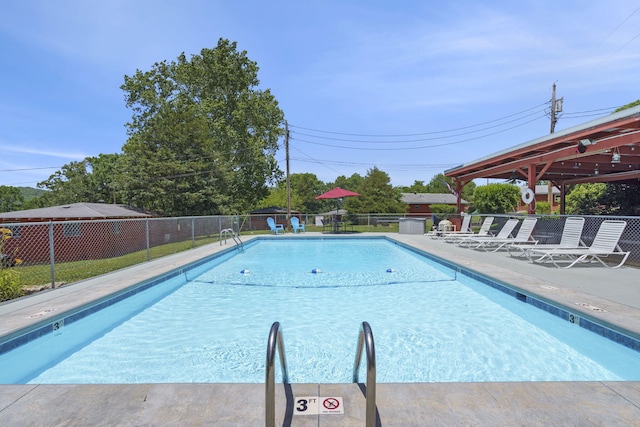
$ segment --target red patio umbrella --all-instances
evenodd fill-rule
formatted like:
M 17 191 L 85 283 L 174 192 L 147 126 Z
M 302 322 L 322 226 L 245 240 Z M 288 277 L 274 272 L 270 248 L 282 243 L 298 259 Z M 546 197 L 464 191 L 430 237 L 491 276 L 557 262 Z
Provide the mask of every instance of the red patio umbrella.
M 361 196 L 360 194 L 355 192 L 343 189 L 339 187 L 334 188 L 314 198 L 317 199 L 341 199 L 345 197 L 357 196 Z M 336 206 L 336 215 L 333 215 L 334 219 L 333 220 L 333 224 L 334 232 L 338 232 L 339 224 L 337 220 L 338 206 Z
M 314 198 L 317 199 L 334 199 L 353 196 L 361 196 L 361 194 L 340 188 L 339 186 L 334 188 Z

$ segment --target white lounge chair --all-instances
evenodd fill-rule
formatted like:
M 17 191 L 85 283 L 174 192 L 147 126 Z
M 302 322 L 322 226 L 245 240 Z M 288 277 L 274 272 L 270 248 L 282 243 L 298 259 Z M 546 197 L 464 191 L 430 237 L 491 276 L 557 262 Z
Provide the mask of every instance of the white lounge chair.
M 530 249 L 542 250 L 546 250 L 564 248 L 569 249 L 582 247 L 586 247 L 581 241 L 581 236 L 585 221 L 583 217 L 568 217 L 565 222 L 562 234 L 559 243 L 551 244 L 537 244 L 537 242 L 533 243 L 533 245 L 522 244 L 508 245 L 507 248 L 510 256 L 515 257 L 520 257 L 525 256 L 531 261 L 531 254 Z
M 471 233 L 470 222 L 471 224 L 471 215 L 464 215 L 460 230 L 445 231 L 443 230 L 433 230 L 424 234 L 431 238 L 436 239 L 441 238 L 447 235 L 452 234 L 456 235 L 459 234 L 467 234 Z
M 488 236 L 489 231 L 493 222 L 494 218 L 490 216 L 485 218 L 478 232 L 476 233 L 471 232 L 461 233 L 449 233 L 444 236 L 444 241 L 448 243 L 454 243 L 458 241 L 467 237 L 474 236 Z
M 474 247 L 478 245 L 480 241 L 487 240 L 494 240 L 498 239 L 503 240 L 509 237 L 512 233 L 518 223 L 518 219 L 508 219 L 496 236 L 469 236 L 461 238 L 460 240 L 456 242 L 457 245 L 462 246 Z
M 492 238 L 488 237 L 482 238 L 472 238 L 468 245 L 470 247 L 477 249 L 481 249 L 488 251 L 496 252 L 506 246 L 513 245 L 531 243 L 536 243 L 538 242 L 532 239 L 532 233 L 538 219 L 533 217 L 528 217 L 523 220 L 517 233 L 514 237 L 498 238 L 500 237 Z M 515 220 L 517 225 L 518 220 Z
M 630 253 L 622 251 L 618 244 L 620 238 L 626 226 L 626 221 L 618 220 L 604 220 L 601 225 L 591 245 L 587 247 L 573 248 L 539 249 L 533 248 L 530 249 L 532 262 L 539 263 L 550 261 L 557 267 L 561 267 L 560 262 L 568 262 L 570 263 L 562 268 L 569 268 L 579 263 L 590 263 L 593 261 L 597 261 L 607 268 L 617 268 L 623 265 Z M 623 257 L 618 264 L 611 266 L 604 262 L 603 259 L 613 255 Z M 533 258 L 538 255 L 540 258 Z

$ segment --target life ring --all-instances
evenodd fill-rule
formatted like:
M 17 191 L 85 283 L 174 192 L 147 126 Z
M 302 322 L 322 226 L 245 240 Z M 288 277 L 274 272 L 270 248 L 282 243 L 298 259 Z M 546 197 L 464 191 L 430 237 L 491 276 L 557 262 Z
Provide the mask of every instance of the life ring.
M 533 190 L 529 188 L 527 188 L 522 194 L 522 201 L 528 205 L 532 203 L 530 202 L 533 202 L 535 198 L 535 194 Z

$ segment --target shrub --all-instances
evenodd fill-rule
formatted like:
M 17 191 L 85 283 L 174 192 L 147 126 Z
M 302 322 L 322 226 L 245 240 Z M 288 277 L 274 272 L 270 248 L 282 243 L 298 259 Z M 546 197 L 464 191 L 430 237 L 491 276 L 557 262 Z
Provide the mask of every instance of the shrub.
M 20 284 L 19 278 L 19 274 L 16 270 L 12 269 L 0 269 L 0 301 L 4 301 L 19 297 L 23 295 L 22 288 Z

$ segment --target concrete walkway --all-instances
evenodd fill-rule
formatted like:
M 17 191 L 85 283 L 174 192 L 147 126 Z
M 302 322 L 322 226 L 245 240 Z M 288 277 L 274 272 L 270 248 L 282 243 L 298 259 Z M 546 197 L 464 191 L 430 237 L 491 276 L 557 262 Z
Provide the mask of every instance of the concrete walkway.
M 629 426 L 640 425 L 640 382 L 531 382 L 527 383 L 441 383 L 377 384 L 378 425 L 387 426 Z M 265 424 L 264 384 L 127 384 L 119 385 L 0 385 L 0 425 L 5 426 L 158 426 L 259 426 Z M 525 293 L 568 307 L 640 337 L 640 296 L 638 270 L 631 268 L 612 270 L 594 266 L 560 270 L 509 258 L 504 252 L 492 254 L 461 248 L 419 235 L 388 234 L 390 237 L 516 287 Z M 97 278 L 0 305 L 0 337 L 12 336 L 14 331 L 126 288 L 145 279 L 171 270 L 226 248 L 216 244 L 168 257 Z M 276 388 L 276 425 L 307 426 L 363 426 L 365 422 L 364 386 L 355 384 L 279 384 Z M 312 415 L 294 415 L 295 400 L 303 396 L 343 397 L 344 414 Z M 604 311 L 595 311 L 587 307 L 596 307 Z

